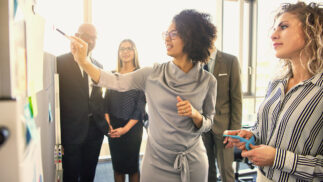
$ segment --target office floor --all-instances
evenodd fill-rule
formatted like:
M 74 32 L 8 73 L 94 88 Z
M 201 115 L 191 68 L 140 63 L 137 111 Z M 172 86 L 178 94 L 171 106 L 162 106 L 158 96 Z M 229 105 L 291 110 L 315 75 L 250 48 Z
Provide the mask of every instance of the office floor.
M 109 157 L 110 153 L 108 143 L 108 139 L 105 137 L 103 144 L 101 149 L 100 160 L 97 167 L 96 172 L 95 178 L 94 182 L 114 182 L 113 170 L 112 165 L 111 159 Z M 256 181 L 256 176 L 255 169 L 251 170 L 245 163 L 241 162 L 240 163 L 239 174 L 243 174 L 241 179 L 245 177 L 250 179 L 252 180 L 244 180 L 249 182 L 253 181 Z M 141 155 L 141 159 L 143 156 L 143 153 L 145 149 L 146 145 L 147 137 L 147 132 L 143 132 L 143 138 L 140 151 Z M 233 165 L 234 169 L 236 168 L 235 162 Z M 128 182 L 128 179 L 126 179 L 126 182 Z M 141 164 L 141 160 L 140 161 L 140 166 Z
M 99 162 L 96 170 L 96 174 L 94 182 L 114 182 L 113 171 L 112 164 L 111 160 L 104 160 L 106 161 L 101 161 Z M 246 164 L 242 163 L 241 162 L 240 167 L 241 171 L 244 172 L 248 173 L 250 170 L 248 166 Z M 251 180 L 246 180 L 251 182 L 256 181 L 256 174 L 255 173 L 249 174 L 243 175 L 243 177 L 246 177 L 251 178 Z M 125 181 L 128 182 L 128 179 Z
M 112 162 L 110 161 L 104 161 L 102 162 L 100 161 L 97 166 L 96 171 L 94 182 L 114 182 L 113 170 L 112 166 Z

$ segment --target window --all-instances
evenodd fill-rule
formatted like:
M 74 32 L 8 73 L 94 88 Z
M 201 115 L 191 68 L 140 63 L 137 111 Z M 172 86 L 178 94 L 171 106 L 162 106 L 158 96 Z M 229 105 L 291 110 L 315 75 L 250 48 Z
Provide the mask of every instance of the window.
M 59 55 L 65 53 L 70 52 L 70 45 L 69 40 L 54 30 L 53 26 L 60 29 L 64 32 L 69 35 L 74 35 L 77 31 L 79 25 L 83 23 L 83 5 L 82 1 L 76 0 L 54 0 L 56 1 L 48 0 L 39 0 L 36 6 L 36 13 L 40 14 L 41 16 L 45 18 L 44 46 L 44 50 L 51 53 L 55 55 Z
M 92 1 L 93 5 L 93 24 L 98 28 L 98 36 L 97 45 L 93 52 L 94 57 L 101 62 L 106 70 L 114 70 L 117 66 L 117 51 L 119 44 L 123 39 L 128 38 L 132 39 L 135 43 L 138 49 L 139 61 L 141 66 L 151 66 L 157 62 L 161 63 L 171 60 L 171 58 L 167 56 L 163 38 L 162 37 L 162 32 L 168 28 L 174 15 L 178 14 L 182 9 L 195 9 L 199 11 L 208 13 L 212 16 L 212 20 L 215 24 L 216 5 L 216 1 L 212 0 L 192 1 L 186 1 L 182 0 L 178 1 L 169 0 L 161 1 L 139 0 L 135 1 L 131 0 L 125 0 L 123 1 Z
M 250 5 L 249 1 L 244 1 L 240 9 L 240 1 L 225 0 L 223 5 L 223 51 L 227 53 L 231 54 L 237 57 L 240 63 L 242 75 L 242 89 L 244 93 L 250 93 L 249 72 L 249 60 L 251 59 L 250 55 L 251 45 L 251 30 L 250 26 L 252 26 L 252 21 L 250 21 L 251 16 L 250 12 L 252 6 Z
M 254 121 L 255 119 L 254 112 L 255 114 L 254 89 L 254 84 L 255 74 L 253 68 L 255 67 L 253 61 L 254 57 L 253 46 L 254 48 L 253 39 L 257 36 L 253 33 L 254 29 L 254 1 L 250 0 L 241 1 L 233 0 L 224 0 L 223 5 L 223 51 L 227 53 L 231 54 L 237 57 L 240 63 L 241 71 L 242 90 L 244 95 L 243 102 L 243 122 L 250 121 Z

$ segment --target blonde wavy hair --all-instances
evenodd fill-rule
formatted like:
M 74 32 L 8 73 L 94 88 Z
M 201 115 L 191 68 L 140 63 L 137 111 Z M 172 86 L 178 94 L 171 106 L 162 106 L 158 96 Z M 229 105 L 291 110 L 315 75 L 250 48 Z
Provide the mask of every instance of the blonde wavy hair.
M 138 57 L 138 54 L 136 46 L 134 42 L 130 39 L 125 39 L 121 41 L 119 45 L 118 52 L 118 58 L 117 62 L 118 62 L 117 68 L 117 72 L 121 72 L 120 71 L 122 67 L 122 61 L 120 57 L 120 51 L 121 45 L 125 42 L 129 42 L 131 45 L 134 52 L 133 66 L 135 67 L 135 71 L 136 70 L 140 68 Z
M 280 8 L 278 12 L 275 17 L 274 22 L 278 19 L 278 17 L 285 13 L 289 13 L 297 16 L 300 21 L 301 21 L 304 34 L 305 34 L 305 47 L 301 50 L 300 55 L 302 58 L 302 54 L 310 55 L 307 65 L 304 65 L 313 76 L 323 71 L 323 59 L 322 61 L 323 53 L 323 39 L 322 41 L 323 31 L 322 29 L 323 25 L 323 10 L 322 5 L 314 3 L 310 3 L 307 5 L 303 2 L 299 2 L 295 4 L 284 3 Z M 283 69 L 285 74 L 292 74 L 291 69 L 291 64 L 290 60 L 286 59 L 283 62 Z

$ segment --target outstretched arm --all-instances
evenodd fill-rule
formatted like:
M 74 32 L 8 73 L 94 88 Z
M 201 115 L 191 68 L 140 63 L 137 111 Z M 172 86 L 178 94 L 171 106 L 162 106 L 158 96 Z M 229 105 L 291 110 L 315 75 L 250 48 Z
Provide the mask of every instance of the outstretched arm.
M 99 81 L 100 77 L 100 69 L 93 64 L 91 62 L 88 56 L 87 55 L 88 46 L 86 42 L 79 38 L 74 36 L 72 36 L 70 37 L 74 40 L 71 42 L 71 51 L 74 57 L 74 60 L 76 60 L 78 64 L 82 67 L 85 72 L 91 77 L 93 81 L 97 83 Z
M 145 82 L 149 74 L 152 72 L 153 68 L 149 67 L 143 68 L 130 73 L 124 74 L 113 73 L 106 71 L 100 69 L 91 63 L 89 58 L 87 56 L 87 43 L 77 37 L 71 36 L 73 40 L 71 43 L 71 51 L 76 61 L 88 74 L 92 79 L 96 83 L 100 86 L 104 87 L 123 92 L 123 91 L 127 91 L 133 89 L 137 89 L 144 90 L 145 86 Z

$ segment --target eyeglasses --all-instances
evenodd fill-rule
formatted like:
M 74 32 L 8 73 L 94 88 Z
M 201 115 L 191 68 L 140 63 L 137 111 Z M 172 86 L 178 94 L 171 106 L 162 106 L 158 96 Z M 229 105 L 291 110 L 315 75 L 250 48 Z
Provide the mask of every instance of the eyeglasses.
M 169 32 L 167 31 L 162 33 L 163 39 L 165 39 L 169 36 L 171 40 L 173 40 L 178 36 L 178 32 L 175 30 L 173 30 Z
M 118 50 L 121 52 L 130 51 L 135 50 L 131 47 L 123 47 Z

